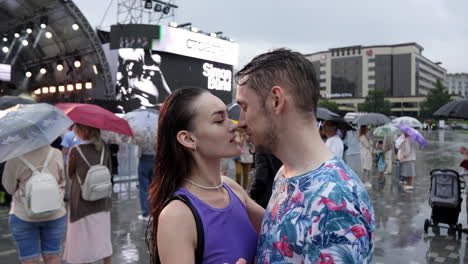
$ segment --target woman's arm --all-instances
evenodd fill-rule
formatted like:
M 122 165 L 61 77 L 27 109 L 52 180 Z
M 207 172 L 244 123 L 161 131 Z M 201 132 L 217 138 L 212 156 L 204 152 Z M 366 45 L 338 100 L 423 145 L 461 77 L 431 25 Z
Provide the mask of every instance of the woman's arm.
M 223 176 L 223 180 L 235 193 L 244 203 L 250 220 L 257 233 L 260 233 L 261 224 L 264 216 L 265 210 L 248 196 L 244 189 L 236 182 L 230 178 Z
M 162 264 L 170 263 L 191 264 L 195 263 L 195 252 L 197 237 L 197 235 L 195 219 L 191 211 L 183 202 L 175 200 L 169 203 L 162 211 L 159 217 L 158 226 L 157 237 L 158 253 Z
M 6 162 L 2 176 L 2 184 L 7 192 L 11 195 L 13 195 L 17 189 L 18 187 L 18 181 L 16 176 L 17 172 L 17 168 L 18 164 L 14 164 L 14 160 L 10 160 Z

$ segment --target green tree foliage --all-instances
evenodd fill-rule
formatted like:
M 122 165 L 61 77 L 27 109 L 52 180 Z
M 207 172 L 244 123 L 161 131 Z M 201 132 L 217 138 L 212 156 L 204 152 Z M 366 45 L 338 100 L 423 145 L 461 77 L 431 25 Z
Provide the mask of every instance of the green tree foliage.
M 370 112 L 379 113 L 387 115 L 391 115 L 391 104 L 389 100 L 385 100 L 384 93 L 383 91 L 379 90 L 371 90 L 366 98 L 364 103 L 358 105 L 358 111 L 363 112 Z
M 451 101 L 450 96 L 447 90 L 439 79 L 434 85 L 434 88 L 430 90 L 427 96 L 425 101 L 421 103 L 421 111 L 420 116 L 427 118 L 431 117 L 435 111 L 436 111 L 441 107 Z
M 335 113 L 338 113 L 339 111 L 339 105 L 335 102 L 325 99 L 321 99 L 318 106 L 321 107 L 325 108 Z

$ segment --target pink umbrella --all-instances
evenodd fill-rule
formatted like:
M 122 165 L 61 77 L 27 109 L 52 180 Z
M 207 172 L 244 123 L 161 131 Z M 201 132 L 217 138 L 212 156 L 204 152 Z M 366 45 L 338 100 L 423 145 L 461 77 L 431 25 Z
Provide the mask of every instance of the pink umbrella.
M 73 122 L 89 126 L 122 134 L 129 136 L 133 136 L 132 131 L 127 121 L 117 116 L 113 113 L 99 106 L 91 104 L 69 103 L 61 103 L 54 106 L 65 112 L 65 113 Z

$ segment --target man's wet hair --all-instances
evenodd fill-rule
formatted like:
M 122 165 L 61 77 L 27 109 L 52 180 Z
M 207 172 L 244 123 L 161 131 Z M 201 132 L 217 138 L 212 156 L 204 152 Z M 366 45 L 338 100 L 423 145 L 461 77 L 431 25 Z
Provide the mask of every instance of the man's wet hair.
M 305 113 L 311 113 L 315 116 L 320 93 L 317 83 L 316 77 L 312 62 L 305 58 L 301 53 L 292 51 L 288 49 L 281 48 L 257 56 L 235 75 L 238 85 L 246 85 L 253 90 L 262 98 L 266 98 L 272 87 L 277 85 L 286 89 L 293 97 L 297 108 Z M 247 80 L 240 81 L 244 76 L 248 76 Z M 265 101 L 263 101 L 262 106 L 265 107 Z

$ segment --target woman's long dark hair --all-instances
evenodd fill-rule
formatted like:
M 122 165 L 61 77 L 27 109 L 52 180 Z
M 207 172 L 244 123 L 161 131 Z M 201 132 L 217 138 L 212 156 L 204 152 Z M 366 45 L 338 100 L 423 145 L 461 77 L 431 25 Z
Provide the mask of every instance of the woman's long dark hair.
M 165 202 L 177 189 L 181 187 L 183 180 L 192 170 L 194 165 L 194 160 L 190 150 L 181 145 L 176 139 L 178 131 L 185 130 L 192 131 L 194 124 L 195 110 L 192 103 L 202 94 L 209 91 L 198 88 L 183 88 L 177 90 L 165 99 L 160 109 L 159 116 L 156 146 L 155 151 L 156 154 L 154 176 L 149 190 L 150 214 L 150 221 L 146 233 L 146 242 L 150 252 L 151 263 L 155 263 L 155 255 L 157 248 L 157 233 L 159 216 L 163 208 Z

